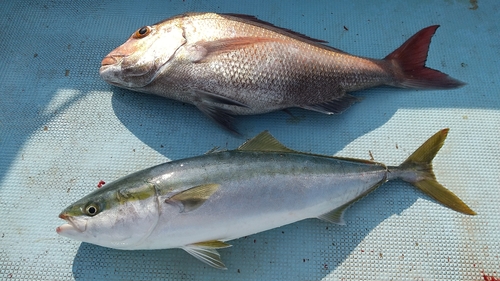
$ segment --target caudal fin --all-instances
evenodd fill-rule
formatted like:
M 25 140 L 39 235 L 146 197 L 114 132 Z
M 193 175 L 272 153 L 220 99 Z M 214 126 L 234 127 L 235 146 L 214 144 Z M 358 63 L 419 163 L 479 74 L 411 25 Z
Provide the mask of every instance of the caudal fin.
M 422 29 L 410 38 L 402 45 L 397 49 L 383 59 L 389 61 L 395 66 L 395 76 L 396 82 L 394 86 L 407 88 L 428 89 L 447 89 L 460 87 L 466 84 L 455 79 L 442 72 L 426 67 L 425 64 L 431 39 L 439 25 L 435 25 Z
M 400 178 L 410 183 L 442 204 L 456 211 L 470 215 L 475 215 L 476 213 L 465 204 L 460 198 L 436 181 L 431 162 L 444 143 L 448 133 L 449 129 L 443 129 L 430 138 L 423 144 L 404 162 L 396 168 L 402 172 Z

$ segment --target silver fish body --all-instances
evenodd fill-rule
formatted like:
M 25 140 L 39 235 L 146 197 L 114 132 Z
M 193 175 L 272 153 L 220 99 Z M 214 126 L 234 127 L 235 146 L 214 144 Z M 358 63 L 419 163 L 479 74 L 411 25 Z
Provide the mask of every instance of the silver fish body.
M 234 150 L 211 153 L 196 157 L 165 163 L 133 174 L 106 185 L 74 203 L 61 212 L 60 217 L 68 222 L 57 228 L 58 234 L 79 240 L 107 247 L 127 250 L 181 248 L 201 260 L 217 268 L 225 268 L 216 249 L 229 246 L 228 241 L 309 218 L 318 218 L 329 222 L 342 224 L 345 209 L 386 181 L 399 178 L 409 182 L 448 207 L 466 214 L 476 214 L 455 195 L 436 182 L 430 162 L 441 146 L 447 131 L 443 130 L 430 139 L 401 165 L 396 167 L 387 167 L 383 164 L 370 161 L 301 153 L 285 147 L 267 133 L 263 133 Z
M 231 115 L 258 114 L 293 107 L 299 107 L 328 114 L 340 113 L 358 99 L 346 93 L 382 85 L 410 88 L 437 88 L 442 89 L 460 87 L 463 83 L 444 74 L 424 66 L 431 38 L 438 26 L 431 26 L 420 31 L 399 48 L 384 59 L 372 59 L 355 56 L 325 45 L 325 41 L 313 39 L 286 29 L 279 28 L 250 16 L 207 13 L 193 13 L 174 17 L 150 26 L 141 27 L 125 43 L 114 50 L 103 59 L 100 74 L 103 79 L 113 85 L 140 92 L 153 94 L 193 104 L 210 117 L 229 130 L 236 130 L 231 123 Z
M 176 203 L 161 204 L 160 210 L 161 214 L 156 228 L 142 244 L 132 246 L 137 249 L 153 249 L 176 248 L 202 241 L 228 241 L 305 219 L 319 217 L 357 198 L 385 180 L 387 176 L 387 171 L 384 166 L 375 164 L 353 163 L 328 157 L 311 157 L 307 155 L 232 151 L 228 151 L 191 159 L 164 164 L 153 171 L 149 180 L 158 188 L 159 202 L 165 202 L 173 195 L 187 190 L 195 186 L 200 186 L 210 183 L 219 185 L 217 191 L 212 195 L 197 209 L 188 212 Z M 167 175 L 175 175 L 178 182 L 173 182 Z M 198 226 L 200 231 L 194 231 L 192 226 Z

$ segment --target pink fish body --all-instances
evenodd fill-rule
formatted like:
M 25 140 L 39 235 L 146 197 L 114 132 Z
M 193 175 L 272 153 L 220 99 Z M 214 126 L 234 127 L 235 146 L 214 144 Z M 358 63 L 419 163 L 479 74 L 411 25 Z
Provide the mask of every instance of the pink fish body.
M 443 73 L 425 66 L 429 44 L 438 26 L 429 26 L 416 33 L 401 46 L 383 59 L 373 59 L 355 56 L 325 45 L 325 41 L 317 40 L 244 15 L 205 13 L 191 13 L 174 17 L 150 26 L 145 26 L 136 31 L 126 42 L 111 52 L 103 59 L 100 74 L 105 81 L 113 85 L 135 91 L 162 96 L 192 104 L 225 128 L 235 131 L 232 121 L 234 115 L 245 115 L 258 114 L 295 107 L 331 114 L 340 113 L 357 101 L 349 92 L 385 85 L 404 88 L 427 89 L 448 89 L 460 87 L 463 83 Z

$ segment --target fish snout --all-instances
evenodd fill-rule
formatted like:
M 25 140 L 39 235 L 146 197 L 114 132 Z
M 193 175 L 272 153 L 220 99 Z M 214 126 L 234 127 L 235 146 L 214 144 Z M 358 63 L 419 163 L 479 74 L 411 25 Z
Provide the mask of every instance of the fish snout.
M 105 57 L 104 57 L 101 63 L 101 66 L 104 66 L 116 64 L 118 61 L 115 56 L 111 56 L 109 55 Z
M 129 40 L 120 46 L 111 51 L 111 52 L 104 57 L 101 63 L 101 66 L 105 66 L 117 64 L 123 61 L 123 58 L 127 57 L 134 54 L 135 53 L 139 50 L 138 46 Z
M 62 212 L 59 216 L 59 218 L 63 219 L 64 220 L 68 220 L 69 216 L 67 214 L 63 213 Z
M 60 233 L 65 232 L 72 230 L 76 230 L 78 232 L 82 232 L 86 230 L 87 221 L 78 220 L 64 212 L 59 215 L 59 219 L 60 218 L 68 222 L 56 228 L 56 232 L 60 234 Z
M 60 218 L 68 222 L 69 223 L 67 223 L 56 228 L 56 232 L 59 234 L 61 234 L 68 231 L 70 229 L 74 229 L 74 228 L 69 219 L 69 217 L 67 214 L 63 213 L 61 213 L 60 215 L 59 213 L 59 218 Z

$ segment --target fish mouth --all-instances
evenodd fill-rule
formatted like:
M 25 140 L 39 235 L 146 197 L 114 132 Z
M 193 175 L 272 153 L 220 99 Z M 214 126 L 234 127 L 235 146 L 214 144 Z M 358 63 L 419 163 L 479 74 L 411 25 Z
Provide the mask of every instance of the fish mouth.
M 68 222 L 56 228 L 56 233 L 61 234 L 70 231 L 75 230 L 81 233 L 85 231 L 86 229 L 86 223 L 82 224 L 81 223 L 77 223 L 72 217 L 64 213 L 61 213 L 58 217 Z
M 121 62 L 125 56 L 123 55 L 109 55 L 105 57 L 104 57 L 102 61 L 101 62 L 101 67 L 105 67 L 110 65 L 114 65 Z

